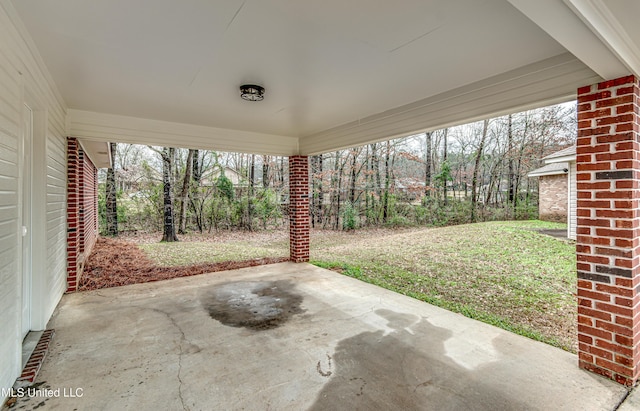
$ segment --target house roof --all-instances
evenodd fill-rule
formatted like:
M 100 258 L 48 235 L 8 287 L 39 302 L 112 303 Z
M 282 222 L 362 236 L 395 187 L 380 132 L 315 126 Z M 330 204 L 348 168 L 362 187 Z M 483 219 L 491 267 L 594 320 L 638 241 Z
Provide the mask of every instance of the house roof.
M 577 146 L 573 145 L 559 151 L 553 153 L 543 158 L 546 164 L 555 163 L 561 163 L 575 161 L 576 157 L 576 147 Z
M 76 1 L 0 0 L 0 5 L 17 24 L 44 72 L 49 72 L 68 109 L 68 131 L 70 136 L 87 139 L 283 155 L 314 154 L 468 122 L 515 111 L 574 99 L 578 87 L 630 74 L 640 75 L 640 63 L 633 51 L 640 48 L 640 28 L 630 16 L 640 15 L 640 1 L 552 0 L 533 2 L 526 0 L 442 0 L 393 2 L 378 0 L 303 2 L 293 0 L 229 1 L 113 0 Z M 266 88 L 264 102 L 249 102 L 239 99 L 239 85 L 254 82 Z
M 551 175 L 555 175 L 566 174 L 569 169 L 569 163 L 565 162 L 561 162 L 557 163 L 551 163 L 532 171 L 528 173 L 528 177 L 537 177 Z

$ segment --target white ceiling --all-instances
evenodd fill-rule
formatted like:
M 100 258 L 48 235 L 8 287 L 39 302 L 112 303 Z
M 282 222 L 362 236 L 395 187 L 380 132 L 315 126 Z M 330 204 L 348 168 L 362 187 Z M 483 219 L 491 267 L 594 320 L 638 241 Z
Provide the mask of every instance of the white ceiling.
M 435 99 L 461 87 L 477 83 L 572 51 L 571 41 L 555 40 L 555 31 L 517 5 L 527 0 L 335 0 L 313 1 L 291 0 L 55 0 L 12 0 L 69 108 L 146 119 L 296 138 L 308 138 L 334 128 L 425 99 Z M 265 100 L 259 103 L 242 101 L 237 88 L 247 82 L 265 86 Z M 574 49 L 573 54 L 582 60 L 582 76 L 594 77 L 600 68 L 592 67 Z M 564 89 L 553 94 L 531 97 L 530 104 L 568 96 Z M 543 0 L 566 11 L 570 9 L 560 0 Z M 623 0 L 617 0 L 612 7 L 622 7 Z

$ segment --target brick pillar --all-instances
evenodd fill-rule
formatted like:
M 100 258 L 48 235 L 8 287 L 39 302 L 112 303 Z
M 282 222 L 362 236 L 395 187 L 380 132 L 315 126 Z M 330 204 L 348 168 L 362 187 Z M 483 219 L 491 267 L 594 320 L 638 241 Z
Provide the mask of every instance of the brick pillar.
M 79 227 L 80 223 L 79 219 L 80 203 L 80 177 L 81 171 L 80 167 L 79 144 L 75 138 L 68 138 L 67 141 L 67 245 L 67 288 L 66 292 L 72 292 L 77 291 L 79 244 L 80 240 L 79 235 Z
M 309 262 L 309 256 L 310 223 L 309 204 L 309 162 L 307 156 L 291 156 L 289 159 L 289 208 L 290 230 L 290 259 L 294 262 Z
M 85 165 L 85 154 L 81 147 L 78 151 L 77 179 L 78 183 L 78 203 L 79 207 L 78 214 L 79 219 L 78 226 L 78 252 L 80 256 L 85 253 L 85 234 L 86 230 L 85 225 L 86 212 L 85 207 Z M 78 282 L 79 278 L 77 278 Z
M 640 376 L 640 213 L 638 209 L 640 196 L 640 89 L 637 77 L 629 76 L 578 89 L 577 188 L 578 192 L 577 215 L 578 330 L 580 367 L 605 376 L 625 385 L 633 385 Z

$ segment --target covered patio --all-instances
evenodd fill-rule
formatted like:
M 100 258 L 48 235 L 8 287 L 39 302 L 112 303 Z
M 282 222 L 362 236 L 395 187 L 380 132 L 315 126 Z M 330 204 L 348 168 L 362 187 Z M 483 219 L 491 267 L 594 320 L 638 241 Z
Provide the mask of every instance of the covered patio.
M 224 347 L 250 363 L 221 363 L 198 376 L 183 376 L 214 391 L 210 378 L 221 373 L 247 375 L 252 357 L 234 352 L 249 337 L 271 353 L 282 354 L 276 337 L 283 328 L 298 336 L 286 342 L 304 342 L 312 329 L 320 342 L 310 354 L 293 348 L 310 380 L 305 403 L 323 405 L 322 389 L 340 389 L 325 379 L 330 355 L 337 365 L 341 341 L 365 337 L 360 364 L 369 360 L 367 333 L 392 338 L 423 366 L 419 372 L 406 362 L 410 384 L 416 393 L 439 392 L 428 383 L 444 377 L 429 374 L 431 364 L 453 371 L 449 388 L 458 389 L 457 376 L 485 383 L 485 368 L 501 376 L 493 388 L 468 396 L 477 400 L 489 395 L 500 403 L 527 401 L 535 391 L 546 398 L 590 398 L 584 409 L 599 409 L 615 403 L 622 391 L 578 370 L 577 366 L 632 387 L 640 377 L 640 30 L 640 3 L 635 0 L 475 0 L 306 2 L 282 0 L 177 1 L 79 1 L 0 0 L 0 267 L 0 330 L 0 385 L 7 389 L 21 373 L 21 345 L 27 332 L 45 329 L 65 291 L 73 285 L 69 270 L 79 250 L 72 247 L 80 218 L 69 203 L 78 199 L 67 189 L 74 184 L 68 165 L 67 138 L 76 139 L 83 147 L 91 143 L 120 142 L 289 156 L 291 262 L 309 261 L 309 155 L 390 139 L 578 98 L 577 193 L 578 358 L 538 345 L 507 334 L 361 284 L 367 292 L 350 296 L 368 302 L 366 294 L 381 296 L 351 322 L 355 332 L 318 333 L 329 321 L 315 325 L 313 316 L 298 312 L 281 328 L 260 332 L 228 330 L 237 339 Z M 87 314 L 71 321 L 74 304 L 92 306 L 107 295 L 116 300 L 136 290 L 145 290 L 128 305 L 150 303 L 150 309 L 131 310 L 123 323 L 129 339 L 119 342 L 134 355 L 146 356 L 145 350 L 175 352 L 211 346 L 175 326 L 185 318 L 163 306 L 153 306 L 154 294 L 170 292 L 161 287 L 142 286 L 64 298 L 52 325 L 61 329 L 57 344 L 97 319 Z M 303 280 L 298 282 L 309 312 L 345 318 L 340 307 L 352 300 L 327 297 L 352 281 L 300 264 Z M 92 367 L 90 359 L 108 344 L 92 337 L 91 351 L 80 350 L 67 362 L 85 361 L 90 372 L 109 372 Z M 207 322 L 195 294 L 185 294 L 176 306 Z M 532 366 L 549 382 L 549 393 L 534 390 L 523 369 Z M 264 101 L 244 101 L 239 92 L 245 84 L 265 87 Z M 271 386 L 275 373 L 253 382 L 288 399 L 288 385 Z M 147 316 L 166 322 L 167 333 L 144 334 Z M 476 341 L 454 337 L 477 326 Z M 361 375 L 354 374 L 338 385 L 354 388 Z M 53 353 L 46 373 L 56 373 L 54 365 L 64 352 Z M 521 381 L 509 386 L 515 394 L 505 394 L 498 381 Z M 131 373 L 122 360 L 110 365 L 121 374 Z M 195 397 L 178 379 L 183 401 Z M 589 396 L 582 383 L 566 384 L 582 381 L 601 395 Z M 306 321 L 307 331 L 290 329 L 298 321 Z M 523 350 L 501 357 L 511 344 Z M 572 371 L 556 365 L 577 361 Z M 154 374 L 139 375 L 143 386 Z M 240 382 L 233 389 L 244 402 Z M 71 381 L 71 374 L 55 382 Z
M 333 410 L 612 410 L 627 396 L 627 390 L 616 383 L 577 369 L 575 355 L 354 279 L 307 264 L 283 263 L 272 265 L 68 295 L 64 296 L 50 323 L 56 330 L 55 342 L 35 384 L 40 390 L 63 387 L 73 397 L 20 399 L 17 405 L 31 409 L 44 402 L 44 409 L 128 409 L 134 404 L 136 409 Z

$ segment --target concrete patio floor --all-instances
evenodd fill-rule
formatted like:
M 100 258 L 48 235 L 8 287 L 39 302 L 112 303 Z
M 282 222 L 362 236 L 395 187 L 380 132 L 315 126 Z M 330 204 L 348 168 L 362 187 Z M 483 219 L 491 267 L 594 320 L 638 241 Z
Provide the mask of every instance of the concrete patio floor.
M 49 325 L 57 330 L 50 352 L 37 379 L 38 388 L 59 389 L 77 397 L 21 398 L 15 407 L 20 409 L 139 410 L 504 410 L 614 410 L 626 396 L 627 390 L 615 383 L 577 368 L 577 356 L 563 351 L 380 288 L 307 264 L 284 263 L 157 282 L 65 295 Z

